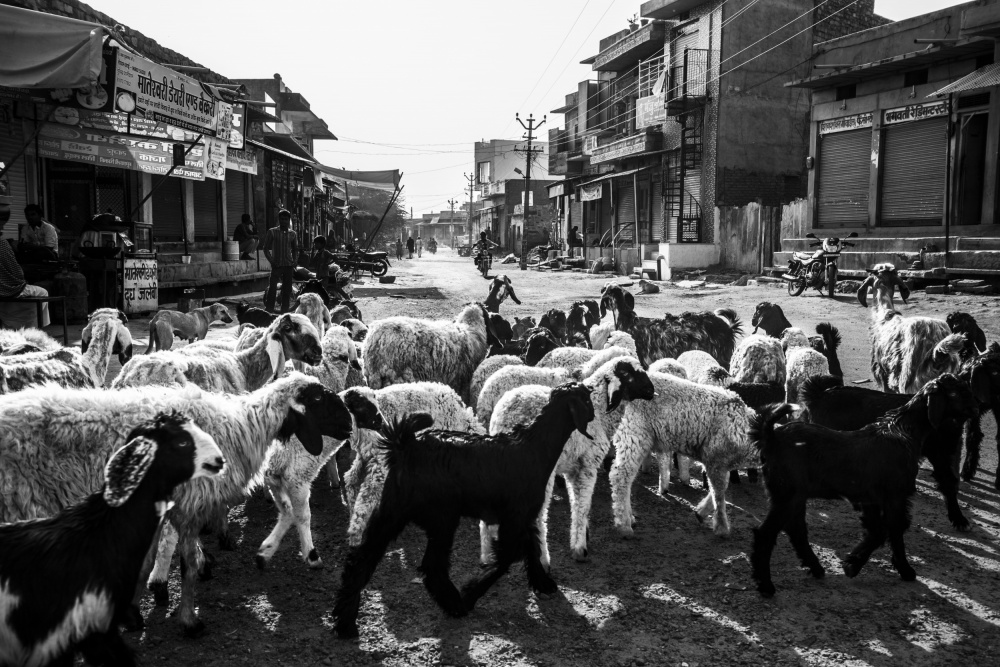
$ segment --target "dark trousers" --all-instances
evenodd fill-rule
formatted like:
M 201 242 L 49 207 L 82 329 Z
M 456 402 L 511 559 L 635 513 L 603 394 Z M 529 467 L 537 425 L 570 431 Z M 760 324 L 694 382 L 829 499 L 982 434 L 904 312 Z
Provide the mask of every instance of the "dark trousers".
M 269 279 L 268 287 L 264 295 L 264 306 L 266 310 L 273 312 L 275 303 L 277 288 L 277 283 L 280 281 L 282 285 L 281 292 L 281 312 L 286 312 L 289 308 L 290 300 L 294 278 L 294 267 L 289 266 L 285 267 L 272 267 Z

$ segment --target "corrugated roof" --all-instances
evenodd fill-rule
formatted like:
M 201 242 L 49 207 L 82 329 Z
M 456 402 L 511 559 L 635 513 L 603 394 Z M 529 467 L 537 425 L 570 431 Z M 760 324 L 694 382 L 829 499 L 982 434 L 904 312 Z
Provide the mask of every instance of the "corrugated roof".
M 940 97 L 952 93 L 981 89 L 1000 85 L 1000 63 L 992 63 L 981 68 L 944 87 L 927 96 L 930 97 Z

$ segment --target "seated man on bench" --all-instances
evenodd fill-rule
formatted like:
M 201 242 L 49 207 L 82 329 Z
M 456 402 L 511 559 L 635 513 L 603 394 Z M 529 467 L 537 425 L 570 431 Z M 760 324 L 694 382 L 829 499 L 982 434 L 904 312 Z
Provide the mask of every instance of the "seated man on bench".
M 48 296 L 48 292 L 43 288 L 26 283 L 23 271 L 8 240 L 0 238 L 0 297 L 41 297 Z M 0 303 L 0 318 L 6 328 L 13 329 L 32 327 L 44 328 L 50 324 L 49 312 L 47 303 L 42 304 L 42 322 L 37 321 L 37 310 L 34 303 Z

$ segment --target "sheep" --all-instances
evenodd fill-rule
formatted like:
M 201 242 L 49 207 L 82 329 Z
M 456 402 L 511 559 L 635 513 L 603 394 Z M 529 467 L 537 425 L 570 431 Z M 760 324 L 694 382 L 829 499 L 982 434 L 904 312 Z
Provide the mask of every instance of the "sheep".
M 756 335 L 758 327 L 763 329 L 768 336 L 774 338 L 780 338 L 782 333 L 785 329 L 789 328 L 793 325 L 788 321 L 779 305 L 764 301 L 758 304 L 752 317 L 751 324 L 754 328 L 752 333 Z
M 363 362 L 368 385 L 376 390 L 397 382 L 434 381 L 449 385 L 468 403 L 471 379 L 475 369 L 487 355 L 487 340 L 492 324 L 487 310 L 482 304 L 472 303 L 465 306 L 454 321 L 424 320 L 407 317 L 392 317 L 374 322 L 371 326 L 365 344 Z
M 492 313 L 499 313 L 499 306 L 508 296 L 516 305 L 521 305 L 521 301 L 516 296 L 512 287 L 511 281 L 507 275 L 501 274 L 492 278 L 487 298 L 483 303 L 487 310 Z
M 634 296 L 617 285 L 608 283 L 603 290 L 600 308 L 602 317 L 611 309 L 618 330 L 630 333 L 635 340 L 639 360 L 646 366 L 658 359 L 666 357 L 678 357 L 683 351 L 701 349 L 713 355 L 723 368 L 728 368 L 734 347 L 736 336 L 742 333 L 741 323 L 735 312 L 729 309 L 719 309 L 714 312 L 684 313 L 679 316 L 667 315 L 662 319 L 639 318 L 634 313 Z
M 474 372 L 470 386 L 470 395 L 472 398 L 471 407 L 475 409 L 482 388 L 487 379 L 500 369 L 506 366 L 523 366 L 524 363 L 521 358 L 511 355 L 488 356 L 483 362 L 479 364 Z
M 433 420 L 423 412 L 409 416 L 387 428 L 385 441 L 387 473 L 381 499 L 369 522 L 361 544 L 349 551 L 334 604 L 334 629 L 340 638 L 358 637 L 357 619 L 361 594 L 391 541 L 412 521 L 428 534 L 428 547 L 421 564 L 425 586 L 433 599 L 451 616 L 462 617 L 472 610 L 480 597 L 516 562 L 524 559 L 529 585 L 541 594 L 553 594 L 558 587 L 540 564 L 537 530 L 534 523 L 544 503 L 546 486 L 569 436 L 575 429 L 587 436 L 587 424 L 595 418 L 588 388 L 573 382 L 555 389 L 541 414 L 525 427 L 493 436 L 436 430 L 417 435 L 418 430 L 432 426 Z M 499 524 L 498 539 L 494 544 L 495 561 L 465 585 L 460 594 L 448 576 L 450 554 L 455 532 L 463 516 Z
M 282 538 L 293 525 L 297 528 L 300 538 L 302 558 L 310 568 L 320 568 L 324 565 L 312 541 L 310 500 L 312 484 L 322 468 L 333 466 L 336 475 L 336 454 L 345 441 L 324 438 L 323 448 L 319 455 L 314 456 L 290 441 L 287 446 L 276 448 L 268 459 L 264 471 L 264 481 L 278 511 L 278 520 L 268 537 L 261 543 L 256 556 L 256 564 L 259 569 L 264 569 L 280 545 Z M 360 429 L 380 429 L 383 425 L 382 418 L 371 391 L 352 388 L 338 393 L 354 419 L 353 436 L 357 437 Z
M 690 381 L 711 386 L 724 387 L 733 381 L 729 374 L 712 355 L 701 350 L 689 350 L 678 356 L 677 361 L 686 369 L 687 377 Z
M 9 350 L 24 345 L 30 345 L 38 351 L 52 351 L 62 349 L 63 345 L 40 329 L 28 327 L 15 330 L 0 328 L 0 349 Z
M 623 357 L 630 357 L 635 358 L 635 355 L 629 350 L 625 348 L 616 346 L 611 346 L 600 350 L 596 350 L 594 355 L 579 368 L 581 379 L 585 379 L 589 377 L 600 368 L 603 364 L 612 359 Z M 575 370 L 571 367 L 570 370 Z
M 687 369 L 675 359 L 669 358 L 664 358 L 654 362 L 646 369 L 650 372 L 665 373 L 684 379 L 689 379 L 687 373 Z
M 362 314 L 350 292 L 349 279 L 346 273 L 340 272 L 329 284 L 335 295 L 331 295 L 324 284 L 324 280 L 313 278 L 308 280 L 297 290 L 296 299 L 302 295 L 311 293 L 320 296 L 325 306 L 332 311 L 341 306 L 351 313 L 347 317 L 363 320 Z M 333 324 L 340 323 L 334 320 Z
M 451 388 L 439 383 L 420 383 L 394 385 L 376 391 L 369 389 L 357 389 L 363 396 L 375 401 L 386 423 L 402 418 L 408 414 L 420 412 L 430 414 L 436 426 L 448 430 L 481 434 L 485 435 L 488 430 L 476 419 L 472 410 L 466 406 Z M 378 505 L 385 477 L 385 467 L 375 434 L 370 431 L 360 430 L 353 435 L 351 445 L 356 454 L 351 466 L 344 476 L 344 499 L 350 510 L 350 518 L 348 530 L 348 543 L 356 546 L 360 541 L 372 513 Z
M 67 347 L 50 351 L 0 358 L 0 367 L 5 377 L 8 391 L 18 391 L 52 382 L 65 386 L 81 388 L 96 388 L 104 386 L 111 355 L 116 354 L 123 365 L 133 356 L 133 345 L 131 335 L 126 325 L 128 319 L 116 309 L 107 308 L 98 310 L 91 314 L 82 334 L 81 353 Z
M 773 337 L 751 334 L 740 341 L 735 350 L 732 357 L 729 371 L 735 382 L 756 383 L 776 382 L 784 385 L 786 378 L 786 364 L 785 355 L 780 343 Z
M 965 344 L 960 354 L 962 361 L 966 362 L 971 360 L 981 353 L 987 350 L 986 336 L 972 315 L 961 311 L 955 311 L 946 316 L 946 323 L 953 334 L 963 334 L 965 338 Z
M 750 411 L 736 395 L 724 389 L 701 385 L 664 373 L 649 373 L 657 394 L 652 401 L 632 401 L 627 405 L 613 440 L 616 456 L 610 474 L 615 525 L 622 537 L 632 537 L 635 518 L 631 509 L 630 489 L 641 463 L 651 450 L 657 449 L 660 472 L 659 491 L 663 494 L 667 493 L 670 477 L 670 454 L 677 452 L 700 462 L 706 469 L 710 490 L 695 510 L 700 521 L 714 509 L 713 528 L 718 536 L 727 536 L 730 530 L 725 501 L 729 470 L 757 465 L 757 454 L 747 443 L 746 436 Z
M 514 316 L 515 323 L 512 326 L 512 335 L 514 340 L 521 340 L 525 338 L 527 331 L 536 327 L 537 325 L 535 318 L 530 316 L 521 318 Z
M 984 436 L 981 425 L 981 420 L 986 413 L 991 411 L 998 427 L 996 439 L 998 452 L 1000 452 L 1000 344 L 992 342 L 983 354 L 965 363 L 961 372 L 962 378 L 971 373 L 973 387 L 977 386 L 974 379 L 977 372 L 984 375 L 989 374 L 988 400 L 981 400 L 979 417 L 970 421 L 966 435 L 966 458 L 962 468 L 962 478 L 966 481 L 971 481 L 978 468 L 981 444 Z M 1000 491 L 1000 466 L 999 464 L 993 485 Z
M 601 322 L 590 327 L 588 334 L 594 349 L 601 349 L 605 347 L 610 335 L 616 331 L 616 326 L 614 321 L 609 320 L 605 322 Z
M 811 347 L 811 342 L 802 329 L 797 327 L 789 327 L 782 332 L 780 339 L 782 350 L 787 353 L 788 349 L 800 347 L 805 348 Z
M 629 351 L 632 356 L 638 357 L 637 347 L 634 339 L 629 333 L 621 331 L 612 331 L 608 336 L 606 341 L 602 348 L 605 349 L 615 346 L 624 348 Z
M 281 373 L 287 360 L 301 360 L 313 365 L 322 359 L 322 349 L 317 331 L 304 315 L 287 313 L 278 317 L 259 336 L 251 347 L 235 352 L 231 352 L 206 346 L 194 346 L 137 357 L 124 365 L 121 372 L 112 383 L 112 388 L 135 387 L 153 384 L 194 384 L 210 391 L 235 393 L 256 390 Z
M 368 326 L 366 325 L 360 320 L 352 318 L 349 318 L 340 322 L 340 325 L 346 328 L 349 332 L 352 340 L 359 342 L 364 341 L 368 333 Z
M 930 380 L 944 373 L 958 372 L 961 362 L 959 354 L 966 343 L 962 334 L 951 334 L 948 326 L 944 321 L 923 317 L 904 317 L 893 306 L 894 287 L 898 287 L 905 305 L 910 290 L 900 279 L 896 270 L 891 264 L 876 264 L 857 292 L 857 297 L 862 306 L 868 308 L 867 292 L 870 287 L 876 296 L 871 312 L 872 340 L 871 366 L 872 374 L 878 388 L 891 393 L 915 393 Z
M 301 293 L 295 299 L 293 312 L 306 316 L 316 329 L 321 339 L 326 331 L 326 329 L 332 325 L 330 311 L 324 303 L 321 296 L 313 292 Z
M 618 347 L 607 348 L 599 350 L 575 347 L 560 347 L 549 352 L 537 363 L 536 368 L 563 368 L 569 370 L 581 369 L 587 364 L 591 372 L 609 359 L 621 356 L 631 356 L 628 350 Z M 597 366 L 592 364 L 597 359 Z
M 798 347 L 789 349 L 786 355 L 787 371 L 785 402 L 798 404 L 802 384 L 811 377 L 829 374 L 829 363 L 826 357 L 810 347 Z
M 903 407 L 913 396 L 905 394 L 891 394 L 860 387 L 844 387 L 840 378 L 830 375 L 813 377 L 803 385 L 800 397 L 804 407 L 800 421 L 815 424 L 839 431 L 856 431 L 875 423 L 890 411 Z M 957 501 L 959 478 L 954 461 L 939 457 L 942 451 L 961 452 L 963 423 L 944 422 L 925 436 L 949 445 L 927 454 L 938 488 L 944 498 L 948 517 L 956 529 L 963 531 L 971 530 L 971 524 L 964 515 Z M 965 368 L 958 378 L 969 383 L 980 406 L 989 400 L 991 380 L 988 367 L 978 366 Z
M 888 538 L 892 552 L 891 562 L 904 581 L 914 581 L 917 575 L 906 559 L 903 536 L 910 524 L 910 506 L 921 459 L 927 456 L 950 458 L 958 454 L 949 443 L 925 436 L 946 421 L 961 423 L 976 413 L 977 404 L 968 385 L 948 373 L 930 382 L 904 406 L 860 431 L 842 432 L 811 424 L 791 423 L 775 427 L 774 422 L 792 411 L 789 405 L 767 408 L 752 420 L 751 443 L 760 453 L 770 510 L 761 525 L 753 530 L 751 565 L 758 592 L 766 598 L 776 593 L 770 571 L 770 559 L 778 533 L 785 529 L 800 560 L 815 578 L 822 578 L 826 572 L 809 545 L 805 515 L 807 501 L 811 498 L 833 499 L 844 498 L 861 509 L 864 537 L 842 564 L 847 577 L 856 576 L 872 554 Z
M 595 416 L 589 427 L 592 440 L 575 431 L 569 438 L 546 489 L 545 500 L 537 520 L 542 566 L 549 570 L 550 560 L 547 539 L 547 519 L 555 475 L 561 475 L 566 479 L 571 511 L 570 547 L 573 558 L 582 562 L 588 558 L 587 535 L 591 502 L 598 471 L 611 446 L 611 441 L 623 412 L 619 408 L 625 401 L 653 399 L 654 386 L 636 358 L 620 357 L 606 362 L 582 383 L 590 390 Z M 510 432 L 537 416 L 549 401 L 553 389 L 537 385 L 528 385 L 511 390 L 499 401 L 490 421 L 489 430 L 491 434 Z M 481 561 L 488 564 L 491 546 L 485 524 L 481 528 Z
M 554 387 L 573 379 L 580 379 L 579 371 L 573 372 L 564 368 L 542 368 L 527 366 L 505 366 L 494 373 L 485 382 L 476 403 L 476 415 L 482 425 L 488 427 L 496 405 L 506 392 L 517 387 L 532 384 Z
M 91 664 L 135 665 L 132 650 L 122 641 L 118 626 L 135 624 L 137 611 L 131 604 L 143 564 L 176 487 L 192 479 L 214 477 L 223 470 L 224 458 L 214 439 L 180 414 L 167 412 L 130 430 L 123 446 L 112 454 L 103 469 L 105 481 L 101 489 L 50 518 L 0 526 L 0 631 L 0 665 L 71 665 L 77 651 Z
M 360 342 L 355 341 L 355 347 L 359 365 L 359 370 L 352 367 L 349 370 L 345 382 L 345 388 L 356 387 L 367 387 L 368 385 L 365 377 L 363 357 L 364 353 L 364 345 Z

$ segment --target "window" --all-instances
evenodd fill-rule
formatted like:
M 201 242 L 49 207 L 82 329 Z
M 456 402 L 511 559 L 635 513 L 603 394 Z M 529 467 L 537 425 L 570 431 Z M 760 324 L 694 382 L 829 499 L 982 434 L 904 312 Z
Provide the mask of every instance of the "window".
M 491 174 L 491 164 L 487 161 L 477 163 L 477 170 L 476 172 L 477 184 L 481 185 L 484 184 L 489 183 Z
M 836 92 L 836 99 L 837 101 L 855 98 L 856 96 L 856 85 L 853 84 L 846 85 L 837 87 Z
M 909 87 L 926 84 L 928 81 L 928 68 L 912 71 L 904 73 L 904 87 Z

